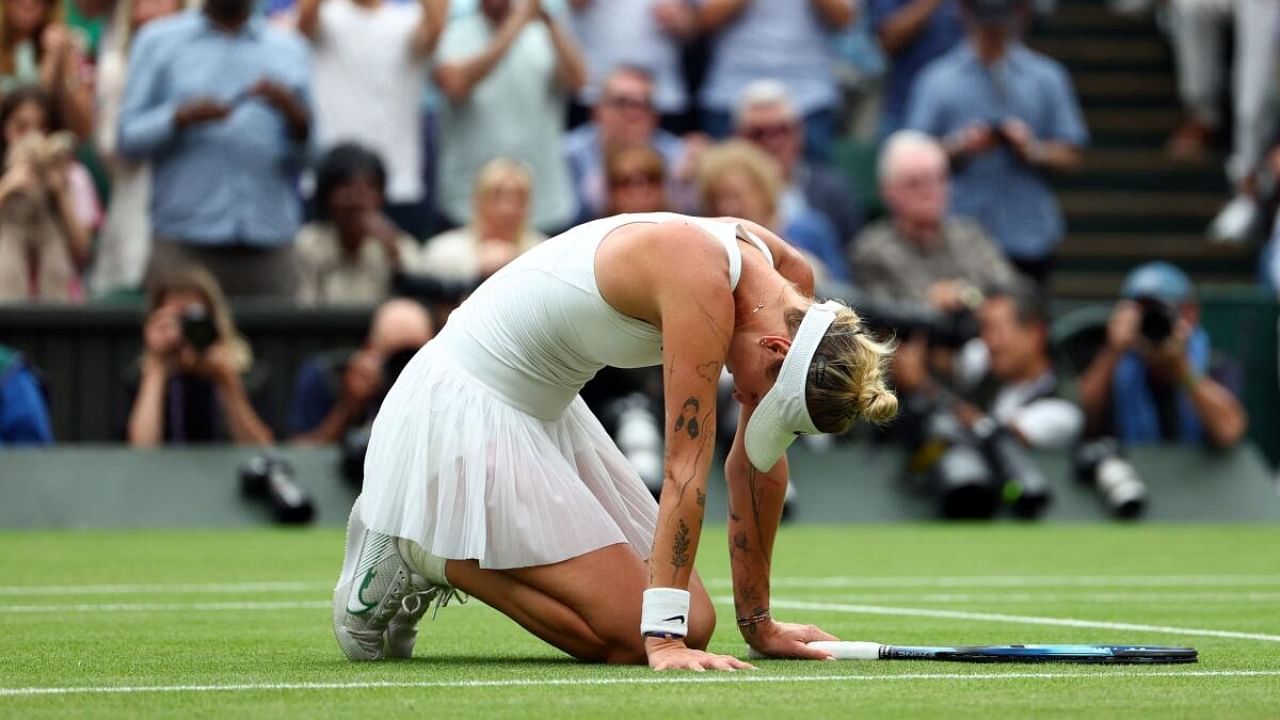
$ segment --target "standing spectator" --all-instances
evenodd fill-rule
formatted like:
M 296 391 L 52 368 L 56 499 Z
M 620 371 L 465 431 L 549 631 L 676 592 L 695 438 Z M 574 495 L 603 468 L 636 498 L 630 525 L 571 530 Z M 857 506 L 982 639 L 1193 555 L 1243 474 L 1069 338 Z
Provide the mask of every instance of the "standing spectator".
M 762 78 L 776 79 L 790 89 L 796 105 L 804 116 L 806 152 L 811 159 L 822 161 L 828 157 L 833 142 L 839 95 L 833 71 L 835 59 L 828 36 L 852 22 L 855 11 L 854 0 L 697 0 L 702 30 L 713 34 L 710 65 L 699 96 L 703 129 L 714 137 L 723 138 L 732 133 L 732 110 L 749 83 Z
M 473 204 L 470 193 L 481 166 L 493 157 L 508 156 L 527 163 L 533 174 L 532 223 L 547 234 L 564 228 L 576 218 L 575 202 L 561 143 L 567 97 L 581 88 L 587 73 L 578 47 L 563 24 L 543 9 L 540 0 L 480 0 L 480 11 L 448 21 L 437 54 L 434 77 L 448 101 L 440 111 L 439 209 L 447 223 L 456 226 L 468 223 Z
M 950 191 L 946 153 L 932 138 L 917 131 L 902 130 L 887 138 L 879 163 L 881 193 L 890 216 L 866 228 L 850 248 L 849 255 L 860 288 L 881 302 L 906 301 L 929 305 L 942 312 L 954 312 L 968 306 L 986 290 L 1012 283 L 1015 271 L 983 229 L 973 220 L 947 217 Z
M 117 153 L 120 110 L 123 99 L 132 41 L 141 27 L 153 20 L 179 12 L 183 6 L 182 0 L 122 0 L 114 6 L 98 61 L 96 86 L 98 119 L 93 135 L 94 146 L 110 172 L 110 200 L 95 256 L 90 282 L 93 292 L 99 295 L 141 287 L 150 252 L 151 234 L 148 212 L 150 198 L 151 170 L 148 163 L 126 159 Z
M 445 232 L 428 240 L 419 264 L 420 271 L 435 277 L 475 285 L 547 237 L 529 227 L 530 198 L 537 194 L 532 176 L 523 164 L 509 158 L 495 158 L 484 165 L 476 177 L 472 197 L 475 205 L 468 225 Z
M 0 345 L 0 447 L 25 445 L 29 446 L 53 444 L 53 437 L 45 393 L 38 377 L 26 363 L 18 352 L 4 345 Z
M 237 331 L 228 305 L 212 275 L 200 268 L 185 268 L 152 281 L 144 332 L 144 352 L 137 367 L 131 371 L 125 388 L 131 399 L 126 428 L 127 442 L 134 447 L 152 447 L 165 443 L 192 443 L 222 441 L 263 445 L 273 443 L 273 434 L 252 405 L 245 378 L 253 364 L 251 349 Z
M 1026 0 L 963 0 L 968 22 L 967 42 L 927 67 L 912 90 L 907 125 L 942 139 L 955 171 L 954 214 L 975 218 L 996 238 L 1003 251 L 1022 272 L 1045 286 L 1057 247 L 1066 232 L 1061 209 L 1048 182 L 1047 173 L 1077 168 L 1088 135 L 1068 74 L 1058 62 L 1025 48 L 1018 36 L 1028 13 Z
M 592 122 L 577 127 L 565 137 L 564 148 L 579 207 L 580 219 L 585 221 L 601 217 L 605 211 L 607 189 L 605 181 L 605 158 L 613 152 L 632 147 L 651 147 L 661 155 L 666 166 L 673 168 L 685 163 L 685 144 L 674 135 L 658 127 L 658 118 L 653 107 L 653 81 L 646 71 L 634 67 L 625 66 L 615 69 L 608 77 L 593 109 Z
M 1172 442 L 1226 448 L 1236 445 L 1245 435 L 1248 417 L 1231 387 L 1236 385 L 1226 364 L 1214 361 L 1209 335 L 1199 323 L 1200 310 L 1191 281 L 1179 268 L 1160 260 L 1137 267 L 1126 278 L 1122 288 L 1123 299 L 1116 305 L 1108 325 L 1106 344 L 1080 378 L 1079 390 L 1089 429 L 1092 435 L 1109 435 L 1128 445 Z M 1162 314 L 1168 334 L 1163 339 L 1150 338 L 1151 314 Z
M 0 301 L 44 300 L 77 301 L 84 299 L 78 270 L 88 261 L 92 233 L 101 212 L 88 170 L 74 160 L 74 138 L 69 132 L 51 132 L 56 123 L 51 98 L 38 85 L 13 90 L 0 101 L 0 157 L 5 171 L 0 178 Z
M 119 126 L 118 149 L 123 156 L 152 162 L 153 177 L 150 219 L 155 237 L 149 272 L 157 273 L 194 263 L 209 268 L 228 295 L 293 297 L 296 285 L 292 243 L 301 215 L 296 186 L 310 129 L 307 47 L 300 40 L 251 16 L 252 0 L 205 0 L 203 8 L 157 21 L 143 28 L 134 45 Z
M 741 140 L 730 140 L 707 151 L 700 164 L 698 186 L 704 214 L 711 216 L 727 216 L 744 218 L 770 229 L 807 255 L 814 268 L 819 286 L 826 280 L 848 282 L 849 275 L 834 228 L 824 217 L 808 208 L 801 208 L 788 214 L 780 204 L 783 182 L 776 165 L 768 155 L 753 145 Z
M 427 65 L 442 30 L 448 10 L 448 0 L 418 0 L 409 3 L 390 0 L 301 0 L 298 5 L 298 29 L 310 40 L 312 47 L 316 145 L 323 151 L 343 142 L 355 142 L 376 152 L 388 170 L 387 214 L 413 235 L 425 234 L 429 220 L 424 187 L 424 145 L 421 98 L 427 78 Z
M 850 242 L 862 227 L 862 214 L 856 203 L 856 194 L 845 176 L 819 163 L 807 161 L 804 156 L 804 135 L 801 116 L 793 104 L 785 86 L 774 80 L 761 80 L 748 85 L 735 111 L 735 130 L 738 136 L 758 146 L 772 157 L 781 171 L 786 185 L 782 198 L 783 207 L 790 209 L 806 206 L 823 215 L 832 224 L 842 245 Z
M 38 84 L 48 93 L 66 128 L 81 138 L 89 137 L 94 122 L 91 71 L 84 56 L 83 41 L 62 22 L 57 0 L 4 0 L 0 21 L 0 94 L 6 94 L 19 87 Z
M 606 159 L 606 183 L 608 190 L 606 205 L 606 215 L 627 213 L 645 213 L 666 211 L 670 210 L 666 186 L 667 177 L 663 157 L 654 149 L 642 146 L 621 149 L 612 153 Z
M 394 275 L 405 268 L 414 266 L 419 249 L 416 241 L 397 227 L 382 211 L 387 177 L 383 164 L 377 155 L 358 145 L 342 144 L 329 151 L 318 164 L 316 197 L 320 218 L 301 227 L 296 242 L 296 255 L 299 267 L 298 301 L 304 305 L 373 304 L 389 296 Z
M 1222 85 L 1227 76 L 1222 45 L 1223 26 L 1234 20 L 1234 55 L 1232 73 L 1233 146 L 1226 173 L 1235 187 L 1235 195 L 1210 226 L 1209 233 L 1212 240 L 1241 242 L 1249 237 L 1259 221 L 1258 176 L 1274 121 L 1273 108 L 1277 83 L 1276 53 L 1280 46 L 1280 4 L 1272 0 L 1170 0 L 1171 24 L 1180 94 L 1188 116 L 1171 138 L 1167 149 L 1175 158 L 1192 159 L 1202 156 L 1222 124 L 1220 108 Z
M 927 65 L 949 52 L 964 39 L 964 28 L 958 0 L 869 0 L 868 6 L 873 27 L 889 60 L 880 131 L 881 136 L 885 137 L 902 128 L 906 119 L 907 103 L 912 88 L 918 76 Z
M 620 67 L 645 68 L 651 75 L 653 87 L 652 105 L 662 116 L 663 126 L 677 132 L 686 129 L 685 113 L 688 107 L 688 95 L 682 65 L 682 44 L 697 34 L 697 17 L 689 0 L 569 0 L 572 7 L 572 26 L 583 49 L 588 73 L 586 84 L 578 95 L 578 102 L 585 107 L 598 107 L 606 93 L 608 80 Z

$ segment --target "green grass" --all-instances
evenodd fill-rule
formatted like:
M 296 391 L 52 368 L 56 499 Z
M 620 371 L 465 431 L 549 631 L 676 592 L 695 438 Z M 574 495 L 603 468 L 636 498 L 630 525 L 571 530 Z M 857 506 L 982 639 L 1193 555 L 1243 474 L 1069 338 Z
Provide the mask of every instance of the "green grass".
M 844 638 L 908 644 L 1032 642 L 1127 642 L 1197 646 L 1201 663 L 1177 666 L 968 665 L 955 663 L 759 662 L 759 672 L 728 675 L 656 675 L 645 668 L 588 666 L 572 662 L 479 603 L 444 608 L 434 622 L 426 618 L 414 661 L 355 665 L 343 660 L 331 636 L 327 595 L 341 559 L 342 536 L 336 531 L 0 533 L 0 718 L 81 717 L 596 717 L 933 717 L 1240 717 L 1280 717 L 1280 528 L 1256 526 L 915 526 L 798 527 L 782 532 L 775 562 L 775 615 L 818 624 Z M 714 596 L 726 596 L 728 573 L 721 528 L 709 531 L 698 565 Z M 36 695 L 14 689 L 239 685 L 235 689 Z M 729 654 L 745 651 L 726 607 L 712 649 Z M 1032 624 L 1026 617 L 1140 624 L 1154 629 L 1123 629 Z M 867 607 L 1011 615 L 1004 619 L 869 613 Z M 1189 634 L 1185 629 L 1271 636 L 1257 639 Z M 783 610 L 787 601 L 838 606 L 825 609 Z

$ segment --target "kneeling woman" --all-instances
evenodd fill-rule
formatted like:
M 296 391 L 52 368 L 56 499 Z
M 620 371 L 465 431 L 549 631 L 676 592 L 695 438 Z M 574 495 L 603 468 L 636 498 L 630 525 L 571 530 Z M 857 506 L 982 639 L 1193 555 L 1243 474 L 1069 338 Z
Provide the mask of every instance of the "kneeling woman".
M 778 622 L 768 614 L 770 558 L 788 477 L 785 450 L 799 434 L 843 431 L 859 416 L 876 422 L 893 416 L 898 403 L 881 379 L 890 349 L 863 333 L 857 314 L 838 303 L 814 303 L 812 270 L 799 254 L 759 225 L 731 218 L 715 220 L 660 213 L 618 216 L 586 223 L 541 244 L 492 276 L 454 313 L 443 331 L 417 354 L 391 389 L 373 425 L 365 468 L 364 491 L 351 512 L 345 562 L 334 597 L 334 634 L 351 660 L 411 656 L 418 621 L 431 599 L 442 605 L 459 590 L 496 608 L 548 643 L 584 661 L 648 664 L 655 668 L 728 669 L 747 667 L 741 660 L 704 652 L 716 623 L 712 604 L 693 567 L 702 529 L 708 471 L 714 450 L 717 381 L 724 366 L 732 373 L 742 413 L 726 468 L 730 507 L 729 532 L 738 623 L 749 645 L 768 656 L 823 658 L 804 642 L 832 637 L 817 628 Z M 663 365 L 667 411 L 665 480 L 660 506 L 576 393 L 600 368 Z

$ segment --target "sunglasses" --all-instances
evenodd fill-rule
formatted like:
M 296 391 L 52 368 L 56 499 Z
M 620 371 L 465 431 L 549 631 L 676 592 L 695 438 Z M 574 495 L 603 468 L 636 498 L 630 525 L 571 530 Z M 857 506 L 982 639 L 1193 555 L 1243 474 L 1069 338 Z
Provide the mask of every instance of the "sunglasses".
M 604 98 L 605 105 L 611 108 L 625 111 L 629 110 L 649 112 L 652 108 L 652 103 L 648 98 L 619 96 L 611 96 Z
M 746 138 L 754 142 L 761 142 L 774 139 L 791 137 L 795 130 L 796 125 L 787 123 L 778 123 L 769 125 L 761 125 L 745 128 L 742 133 Z

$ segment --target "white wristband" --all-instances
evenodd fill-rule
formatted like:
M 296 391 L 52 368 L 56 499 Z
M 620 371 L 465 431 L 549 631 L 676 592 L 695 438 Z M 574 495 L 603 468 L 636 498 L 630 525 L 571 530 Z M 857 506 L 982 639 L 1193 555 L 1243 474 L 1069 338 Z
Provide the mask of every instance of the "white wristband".
M 641 633 L 647 637 L 682 638 L 686 636 L 688 631 L 688 619 L 690 604 L 690 593 L 686 590 L 671 588 L 651 588 L 644 591 L 641 625 Z

